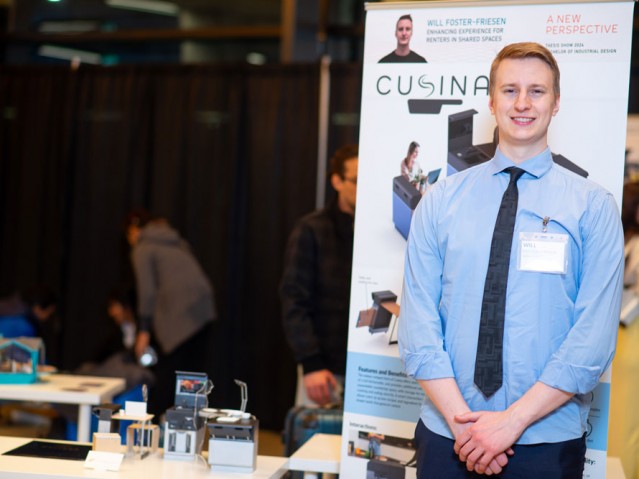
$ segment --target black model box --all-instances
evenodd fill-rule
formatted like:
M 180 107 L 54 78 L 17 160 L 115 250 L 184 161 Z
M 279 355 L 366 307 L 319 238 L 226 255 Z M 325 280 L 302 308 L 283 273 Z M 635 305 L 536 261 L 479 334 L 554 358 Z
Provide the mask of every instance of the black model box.
M 473 127 L 474 115 L 478 113 L 475 109 L 468 110 L 449 115 L 448 120 L 448 175 L 453 174 L 487 161 L 491 158 L 485 151 L 472 145 L 473 137 Z

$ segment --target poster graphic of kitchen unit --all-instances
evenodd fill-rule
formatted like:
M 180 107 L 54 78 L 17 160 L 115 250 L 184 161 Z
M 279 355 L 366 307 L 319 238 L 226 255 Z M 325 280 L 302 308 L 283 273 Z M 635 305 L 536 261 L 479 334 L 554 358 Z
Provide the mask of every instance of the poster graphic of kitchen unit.
M 497 127 L 495 127 L 492 142 L 475 145 L 472 144 L 473 138 L 473 121 L 474 115 L 478 113 L 475 109 L 472 109 L 448 115 L 448 176 L 455 173 L 488 161 L 493 157 L 497 147 L 499 135 Z M 559 154 L 552 153 L 553 161 L 567 169 L 583 177 L 588 177 L 588 172 L 563 156 Z

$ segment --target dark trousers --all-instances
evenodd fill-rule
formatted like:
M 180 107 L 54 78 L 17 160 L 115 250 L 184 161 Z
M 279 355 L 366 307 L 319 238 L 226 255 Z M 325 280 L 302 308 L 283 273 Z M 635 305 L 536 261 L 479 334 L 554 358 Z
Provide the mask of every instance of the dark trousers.
M 509 457 L 509 461 L 501 473 L 489 477 L 503 479 L 583 479 L 583 474 L 585 459 L 586 446 L 585 435 L 581 438 L 558 443 L 546 443 L 530 445 L 513 445 L 515 455 Z M 465 463 L 461 462 L 453 450 L 454 440 L 438 435 L 427 429 L 421 420 L 417 424 L 415 435 L 415 440 L 417 451 L 417 479 L 484 479 L 489 476 L 481 475 L 467 471 Z
M 176 371 L 207 372 L 207 349 L 211 347 L 210 338 L 212 323 L 207 323 L 203 328 L 169 354 L 159 354 L 158 361 L 153 370 L 155 377 L 155 383 L 149 390 L 148 412 L 155 415 L 155 421 L 169 408 L 175 404 Z

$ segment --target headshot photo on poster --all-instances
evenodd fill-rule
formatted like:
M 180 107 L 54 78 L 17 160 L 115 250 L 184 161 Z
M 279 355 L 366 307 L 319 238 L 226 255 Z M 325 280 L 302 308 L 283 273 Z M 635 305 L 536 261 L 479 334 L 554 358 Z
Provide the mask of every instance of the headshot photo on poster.
M 396 24 L 395 31 L 395 35 L 397 42 L 396 47 L 392 52 L 380 59 L 378 63 L 427 63 L 427 60 L 422 56 L 410 49 L 410 43 L 413 33 L 413 21 L 410 14 L 405 14 L 400 16 Z

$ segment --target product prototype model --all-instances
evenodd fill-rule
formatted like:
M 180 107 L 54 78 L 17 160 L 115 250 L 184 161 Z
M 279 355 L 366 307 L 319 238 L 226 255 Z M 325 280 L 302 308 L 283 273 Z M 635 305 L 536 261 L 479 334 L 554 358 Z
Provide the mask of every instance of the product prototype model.
M 94 414 L 98 414 L 104 430 L 108 427 L 118 429 L 119 427 L 114 425 L 112 421 L 133 421 L 126 429 L 126 437 L 127 453 L 138 455 L 142 459 L 152 453 L 156 452 L 159 446 L 159 427 L 150 423 L 154 415 L 147 413 L 148 391 L 145 383 L 142 388 L 143 401 L 125 401 L 124 410 L 119 407 L 110 412 L 104 407 L 110 405 L 104 405 L 94 409 Z M 103 432 L 99 431 L 94 437 L 94 449 L 99 450 L 95 446 L 101 446 L 103 451 L 111 440 L 114 447 L 116 441 L 114 436 L 121 438 L 119 434 Z M 98 434 L 103 435 L 96 438 Z M 111 421 L 111 425 L 106 421 Z
M 236 384 L 241 387 L 241 396 L 242 400 L 240 410 L 216 409 L 206 409 L 201 411 L 201 415 L 206 416 L 208 420 L 207 425 L 210 436 L 209 441 L 208 463 L 213 471 L 220 471 L 250 473 L 256 469 L 258 442 L 258 429 L 259 423 L 256 417 L 245 411 L 248 399 L 246 383 L 235 379 Z
M 2 338 L 0 334 L 0 384 L 28 384 L 37 382 L 37 372 L 38 364 L 44 364 L 44 344 L 41 338 L 24 337 L 10 338 Z
M 456 173 L 485 162 L 493 158 L 498 142 L 498 132 L 496 128 L 494 137 L 492 142 L 476 145 L 472 145 L 473 137 L 473 127 L 474 115 L 478 113 L 475 109 L 468 110 L 449 115 L 448 120 L 448 175 Z M 553 161 L 559 165 L 583 177 L 588 177 L 588 172 L 563 156 L 559 154 L 552 153 Z
M 164 458 L 171 459 L 189 460 L 201 452 L 206 430 L 205 419 L 198 412 L 208 405 L 208 394 L 212 387 L 206 373 L 176 371 L 175 405 L 166 411 L 166 418 L 164 448 Z

